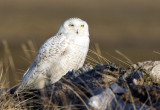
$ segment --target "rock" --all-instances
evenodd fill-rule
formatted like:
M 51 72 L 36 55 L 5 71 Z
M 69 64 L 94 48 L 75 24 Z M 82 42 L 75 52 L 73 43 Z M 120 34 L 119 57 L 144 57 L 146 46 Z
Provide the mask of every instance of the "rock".
M 157 110 L 160 109 L 160 86 L 152 85 L 145 85 L 147 86 L 143 85 L 138 85 L 130 84 L 129 87 L 133 97 L 136 98 L 143 103 L 148 104 L 146 105 L 151 106 L 157 109 Z
M 131 65 L 126 71 L 124 75 L 119 79 L 122 81 L 124 81 L 124 78 L 127 82 L 128 83 L 134 83 L 136 85 L 147 85 L 156 84 L 160 85 L 160 61 L 147 61 L 143 62 L 139 62 L 136 64 Z
M 112 91 L 116 94 L 123 94 L 128 91 L 127 90 L 127 89 L 120 86 L 116 83 L 111 83 L 113 84 L 109 84 L 111 85 L 109 86 Z
M 125 103 L 119 95 L 113 93 L 113 91 L 109 88 L 105 88 L 104 90 L 98 90 L 103 92 L 100 92 L 102 93 L 97 94 L 89 99 L 89 105 L 95 109 L 98 110 L 135 110 L 133 109 L 139 110 L 137 109 L 146 110 L 151 110 L 152 108 L 147 106 L 144 104 L 139 105 L 135 105 L 131 103 Z
M 125 69 L 112 63 L 103 65 L 98 65 L 94 67 L 85 65 L 84 67 L 76 71 L 72 71 L 63 76 L 59 81 L 52 85 L 50 85 L 42 89 L 28 90 L 21 91 L 17 93 L 15 92 L 17 87 L 11 89 L 11 90 L 4 92 L 4 90 L 2 95 L 2 90 L 0 90 L 1 95 L 0 99 L 1 103 L 5 104 L 9 100 L 12 98 L 11 102 L 13 102 L 12 107 L 14 108 L 19 107 L 23 109 L 84 109 L 82 110 L 91 109 L 97 109 L 112 110 L 116 109 L 120 110 L 122 109 L 126 110 L 131 109 L 149 109 L 147 110 L 154 109 L 159 109 L 160 101 L 160 88 L 159 83 L 157 80 L 158 78 L 153 77 L 154 72 L 159 70 L 155 68 L 158 68 L 159 62 L 152 62 L 150 61 L 138 63 L 129 67 L 129 68 Z M 156 76 L 159 77 L 159 75 Z

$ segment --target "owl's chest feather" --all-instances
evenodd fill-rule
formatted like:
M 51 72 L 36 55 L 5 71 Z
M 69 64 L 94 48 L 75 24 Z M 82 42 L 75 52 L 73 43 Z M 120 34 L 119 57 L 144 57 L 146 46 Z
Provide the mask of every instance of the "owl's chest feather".
M 66 51 L 62 53 L 64 54 L 61 56 L 60 64 L 64 66 L 66 68 L 76 69 L 80 66 L 78 65 L 83 65 L 80 63 L 84 63 L 82 61 L 84 60 L 88 51 L 89 40 L 87 39 L 84 40 L 83 38 L 79 39 L 71 39 L 67 41 L 68 45 L 65 50 Z
M 79 37 L 75 38 L 69 39 L 67 43 L 68 43 L 68 45 L 65 50 L 66 51 L 65 54 L 67 55 L 71 55 L 77 57 L 75 56 L 80 56 L 82 54 L 86 54 L 88 50 L 89 44 L 89 39 L 86 37 Z

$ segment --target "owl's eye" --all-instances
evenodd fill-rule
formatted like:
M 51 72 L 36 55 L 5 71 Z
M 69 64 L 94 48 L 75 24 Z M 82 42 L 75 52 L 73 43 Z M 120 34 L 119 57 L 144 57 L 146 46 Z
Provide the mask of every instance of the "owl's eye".
M 81 27 L 84 27 L 84 25 L 81 25 Z
M 69 24 L 70 27 L 75 25 L 73 25 L 73 24 Z

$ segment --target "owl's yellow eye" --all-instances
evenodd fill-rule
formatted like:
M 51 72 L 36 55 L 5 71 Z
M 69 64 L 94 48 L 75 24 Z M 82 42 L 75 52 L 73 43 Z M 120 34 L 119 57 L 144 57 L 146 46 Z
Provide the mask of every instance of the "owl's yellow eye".
M 69 25 L 70 27 L 75 25 L 72 24 Z
M 84 27 L 84 25 L 81 25 L 81 27 Z

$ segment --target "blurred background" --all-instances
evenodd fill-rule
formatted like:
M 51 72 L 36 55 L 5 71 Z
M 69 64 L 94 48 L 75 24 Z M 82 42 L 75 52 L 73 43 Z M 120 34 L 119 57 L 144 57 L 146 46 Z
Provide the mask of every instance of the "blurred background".
M 54 35 L 63 21 L 71 17 L 78 17 L 88 22 L 90 30 L 90 38 L 91 40 L 90 49 L 97 51 L 96 50 L 97 47 L 101 50 L 97 52 L 104 57 L 112 62 L 122 66 L 129 66 L 121 61 L 126 61 L 124 55 L 129 59 L 131 63 L 135 63 L 139 61 L 154 60 L 159 60 L 160 58 L 160 5 L 159 7 L 160 1 L 156 0 L 90 0 L 24 0 L 0 0 L 0 71 L 3 75 L 5 81 L 4 85 L 11 86 L 18 84 L 22 78 L 23 75 L 33 60 L 39 48 L 45 40 Z

